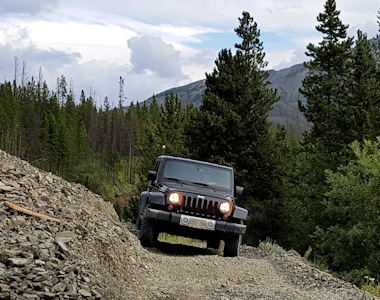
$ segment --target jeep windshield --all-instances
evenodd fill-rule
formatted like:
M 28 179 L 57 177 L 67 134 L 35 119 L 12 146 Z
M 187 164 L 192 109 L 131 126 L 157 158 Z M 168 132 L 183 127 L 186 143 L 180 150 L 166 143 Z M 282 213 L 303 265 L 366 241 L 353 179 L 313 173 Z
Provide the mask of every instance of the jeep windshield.
M 182 184 L 193 184 L 208 188 L 216 189 L 231 190 L 232 182 L 232 178 L 233 174 L 231 169 L 220 166 L 210 164 L 206 164 L 196 163 L 190 161 L 172 160 L 168 160 L 165 165 L 163 171 L 163 176 L 165 179 L 165 181 L 169 181 L 176 182 Z

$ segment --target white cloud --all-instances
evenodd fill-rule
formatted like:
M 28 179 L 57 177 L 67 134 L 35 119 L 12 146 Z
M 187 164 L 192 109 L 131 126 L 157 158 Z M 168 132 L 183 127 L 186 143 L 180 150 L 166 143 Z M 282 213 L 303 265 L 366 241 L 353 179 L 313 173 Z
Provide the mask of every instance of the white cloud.
M 0 79 L 8 81 L 14 81 L 16 72 L 16 80 L 19 85 L 21 82 L 21 75 L 24 64 L 25 66 L 25 75 L 30 79 L 32 77 L 37 78 L 39 74 L 40 68 L 42 71 L 43 79 L 47 81 L 48 87 L 52 90 L 54 90 L 56 86 L 56 78 L 63 74 L 67 66 L 77 66 L 77 62 L 79 57 L 79 53 L 74 53 L 66 54 L 68 53 L 52 50 L 47 51 L 39 49 L 35 47 L 23 48 L 24 49 L 15 48 L 8 44 L 0 47 L 0 51 L 2 54 L 0 62 Z M 18 65 L 16 67 L 16 60 Z
M 284 68 L 303 61 L 307 43 L 318 43 L 322 36 L 315 30 L 317 15 L 324 10 L 325 0 L 217 0 L 166 0 L 158 1 L 154 0 L 134 1 L 115 0 L 111 4 L 102 0 L 31 0 L 20 7 L 20 1 L 11 1 L 0 8 L 0 49 L 2 54 L 0 58 L 0 74 L 3 78 L 12 79 L 14 64 L 13 60 L 16 55 L 20 62 L 25 61 L 30 75 L 37 76 L 40 66 L 51 89 L 55 88 L 56 77 L 64 75 L 69 83 L 72 79 L 78 98 L 81 89 L 88 93 L 91 88 L 100 102 L 108 95 L 111 103 L 117 99 L 119 77 L 122 76 L 126 81 L 125 91 L 128 101 L 142 101 L 154 94 L 175 86 L 204 78 L 206 72 L 211 72 L 218 53 L 222 48 L 233 48 L 236 35 L 232 30 L 238 26 L 238 19 L 243 11 L 248 11 L 258 24 L 269 68 Z M 349 32 L 351 36 L 356 35 L 357 28 L 367 32 L 369 39 L 377 33 L 376 17 L 379 4 L 377 0 L 367 0 L 359 3 L 355 0 L 337 0 L 337 7 L 341 12 L 342 22 L 350 25 Z
M 377 24 L 373 21 L 372 20 L 362 24 L 360 24 L 350 27 L 349 26 L 348 33 L 350 36 L 354 36 L 356 39 L 357 33 L 357 31 L 360 30 L 366 33 L 367 33 L 367 37 L 370 39 L 374 38 L 379 32 L 379 28 Z
M 128 63 L 129 57 L 129 53 L 125 42 L 131 37 L 135 35 L 131 30 L 114 25 L 86 24 L 70 22 L 61 23 L 42 21 L 38 21 L 29 25 L 30 31 L 30 35 L 34 42 L 42 49 L 58 49 L 62 51 L 71 52 L 81 52 L 81 63 L 93 60 L 101 60 L 122 64 Z
M 272 68 L 276 70 L 287 68 L 296 64 L 299 64 L 304 62 L 308 60 L 308 59 L 305 54 L 306 50 L 300 48 L 293 51 L 289 51 L 285 53 L 270 53 L 268 60 L 272 61 Z
M 32 42 L 29 36 L 29 31 L 27 27 L 21 24 L 17 23 L 11 19 L 10 20 L 6 20 L 0 23 L 0 45 L 5 46 L 3 45 L 9 44 L 16 48 L 26 48 L 30 46 Z
M 164 43 L 162 39 L 158 37 L 143 36 L 133 38 L 128 41 L 128 45 L 132 52 L 131 57 L 132 71 L 138 74 L 143 74 L 148 70 L 153 72 L 160 77 L 167 78 L 177 78 L 182 79 L 184 75 L 181 70 L 180 52 L 174 49 L 172 45 Z
M 35 0 L 21 1 L 13 0 L 11 1 L 7 1 L 7 3 L 3 3 L 0 7 L 0 14 L 4 15 L 5 14 L 22 14 L 33 15 L 41 12 L 48 11 L 49 11 L 55 7 L 58 0 Z

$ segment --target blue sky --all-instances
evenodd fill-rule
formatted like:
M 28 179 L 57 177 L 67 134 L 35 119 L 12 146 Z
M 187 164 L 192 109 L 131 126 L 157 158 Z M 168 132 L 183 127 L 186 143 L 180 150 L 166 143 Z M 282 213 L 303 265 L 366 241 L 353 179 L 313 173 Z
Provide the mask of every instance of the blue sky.
M 304 61 L 307 43 L 318 43 L 322 37 L 315 29 L 317 15 L 324 10 L 325 0 L 160 0 L 142 0 L 138 1 L 126 0 L 103 1 L 99 0 L 0 0 L 0 75 L 1 81 L 14 79 L 16 56 L 21 70 L 24 63 L 27 75 L 37 78 L 40 70 L 50 89 L 55 89 L 57 77 L 64 76 L 71 85 L 77 100 L 82 89 L 88 97 L 90 92 L 100 106 L 107 95 L 111 104 L 117 102 L 119 76 L 123 77 L 125 81 L 124 91 L 127 98 L 124 104 L 140 102 L 167 89 L 205 78 L 205 72 L 211 72 L 219 51 L 224 48 L 233 48 L 235 43 L 239 41 L 234 31 L 243 11 L 248 11 L 258 24 L 269 68 L 279 70 Z M 371 39 L 378 33 L 377 14 L 380 5 L 379 0 L 336 0 L 341 20 L 349 26 L 348 34 L 355 37 L 358 28 L 367 33 Z

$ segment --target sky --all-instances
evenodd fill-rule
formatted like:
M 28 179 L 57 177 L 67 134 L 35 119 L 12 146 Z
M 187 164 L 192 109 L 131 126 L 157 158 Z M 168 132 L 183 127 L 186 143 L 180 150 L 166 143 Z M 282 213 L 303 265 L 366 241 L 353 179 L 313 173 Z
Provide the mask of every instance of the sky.
M 99 108 L 107 96 L 111 105 L 118 105 L 119 83 L 121 76 L 124 81 L 124 105 L 143 101 L 155 94 L 205 78 L 205 73 L 212 73 L 218 53 L 223 49 L 234 49 L 234 44 L 241 41 L 233 30 L 238 27 L 243 10 L 249 12 L 258 26 L 269 69 L 279 70 L 307 60 L 304 54 L 309 43 L 318 44 L 323 37 L 315 28 L 318 24 L 317 17 L 324 9 L 325 0 L 138 0 L 0 0 L 0 82 L 13 81 L 16 73 L 20 84 L 22 69 L 28 78 L 43 76 L 51 90 L 55 90 L 58 77 L 64 76 L 77 101 L 82 89 L 87 97 L 92 96 Z M 359 28 L 371 39 L 378 33 L 377 15 L 380 7 L 380 0 L 336 0 L 342 22 L 348 26 L 348 36 L 355 36 Z

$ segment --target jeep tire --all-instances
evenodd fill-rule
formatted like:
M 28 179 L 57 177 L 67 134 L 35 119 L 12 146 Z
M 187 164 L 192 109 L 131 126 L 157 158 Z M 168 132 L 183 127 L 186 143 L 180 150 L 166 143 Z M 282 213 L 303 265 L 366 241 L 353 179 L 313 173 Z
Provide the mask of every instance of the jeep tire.
M 239 255 L 239 251 L 241 242 L 241 235 L 236 235 L 228 237 L 223 241 L 225 242 L 224 249 L 224 257 L 235 257 Z
M 208 239 L 207 242 L 207 248 L 215 249 L 219 249 L 220 244 L 220 240 L 218 239 Z
M 159 233 L 155 225 L 147 216 L 148 209 L 148 205 L 145 209 L 143 217 L 141 221 L 140 239 L 143 246 L 150 247 L 154 247 L 157 242 L 157 240 Z

